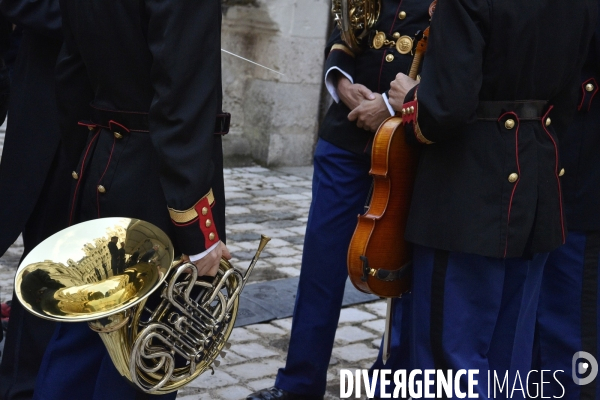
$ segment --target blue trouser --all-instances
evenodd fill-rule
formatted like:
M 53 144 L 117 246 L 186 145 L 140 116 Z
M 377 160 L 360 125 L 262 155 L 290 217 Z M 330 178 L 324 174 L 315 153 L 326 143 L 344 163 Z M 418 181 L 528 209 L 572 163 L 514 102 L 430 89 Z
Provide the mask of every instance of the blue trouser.
M 176 398 L 176 392 L 160 396 L 141 393 L 135 386 L 119 374 L 113 364 L 99 335 L 90 329 L 87 323 L 58 323 L 54 334 L 46 350 L 36 383 L 34 400 L 65 400 L 69 399 L 86 400 L 172 400 Z
M 545 267 L 537 318 L 536 339 L 533 368 L 539 370 L 548 370 L 553 371 L 544 379 L 549 382 L 544 388 L 544 396 L 554 396 L 566 399 L 600 399 L 600 386 L 598 377 L 594 382 L 581 386 L 577 385 L 572 377 L 572 361 L 575 353 L 581 351 L 587 352 L 597 359 L 598 341 L 598 312 L 600 304 L 598 299 L 600 260 L 600 232 L 591 232 L 571 231 L 564 245 L 550 254 Z M 588 374 L 582 376 L 575 370 L 577 377 L 584 377 Z M 555 373 L 556 379 L 551 375 L 560 370 L 564 371 Z
M 323 396 L 326 388 L 326 376 L 339 318 L 347 274 L 347 254 L 349 243 L 357 222 L 357 215 L 364 213 L 364 206 L 372 181 L 369 174 L 370 162 L 368 155 L 358 155 L 341 149 L 323 140 L 318 140 L 314 158 L 314 169 L 311 205 L 307 225 L 302 262 L 286 366 L 278 371 L 275 386 L 289 392 L 306 395 Z
M 510 389 L 513 385 L 518 371 L 522 378 L 530 371 L 536 312 L 543 269 L 548 254 L 536 254 L 531 259 L 519 258 L 500 259 L 440 250 L 415 245 L 412 303 L 411 365 L 416 369 L 440 369 L 444 370 L 479 369 L 475 391 L 481 399 L 488 398 L 488 370 L 503 378 L 507 372 Z M 460 384 L 463 394 L 467 389 L 467 377 L 463 375 Z M 502 393 L 497 387 L 495 399 L 507 397 L 506 387 Z M 523 391 L 512 392 L 512 398 L 523 398 Z M 491 396 L 495 396 L 491 386 Z

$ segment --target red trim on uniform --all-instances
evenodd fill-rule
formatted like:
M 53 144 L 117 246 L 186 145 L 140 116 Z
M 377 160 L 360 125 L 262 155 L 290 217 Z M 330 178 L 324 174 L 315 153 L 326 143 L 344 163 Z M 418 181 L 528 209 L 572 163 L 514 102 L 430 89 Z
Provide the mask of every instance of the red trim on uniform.
M 580 103 L 578 107 L 578 111 L 580 111 L 583 106 L 585 102 L 586 96 L 586 92 L 585 87 L 588 83 L 593 82 L 594 84 L 595 89 L 591 96 L 590 100 L 588 104 L 588 111 L 590 110 L 593 99 L 599 90 L 597 82 L 593 77 L 585 81 L 581 84 L 582 96 L 581 102 Z
M 558 168 L 559 166 L 559 154 L 558 147 L 556 142 L 546 127 L 545 122 L 550 112 L 553 108 L 551 105 L 548 110 L 542 119 L 542 126 L 544 130 L 551 140 L 554 146 L 555 150 L 555 177 L 556 177 L 559 200 L 560 209 L 561 229 L 563 244 L 564 244 L 566 239 L 564 223 L 563 209 L 562 196 L 562 192 L 561 188 Z
M 373 140 L 373 138 L 370 138 L 365 147 L 363 151 L 365 154 L 367 151 L 367 150 L 371 144 Z
M 387 48 L 383 53 L 381 63 L 378 80 L 378 88 L 377 92 L 380 93 L 381 93 L 381 79 L 383 67 L 385 61 L 385 57 L 387 53 Z
M 219 241 L 218 232 L 217 234 L 215 222 L 212 215 L 212 210 L 209 202 L 208 197 L 203 197 L 199 202 L 195 204 L 194 208 L 198 214 L 198 220 L 199 226 L 204 236 L 205 240 L 205 248 L 207 249 Z M 202 209 L 206 207 L 208 211 L 206 215 L 202 215 Z M 205 226 L 208 220 L 212 221 L 210 227 Z M 209 236 L 211 233 L 214 234 L 213 240 L 210 240 Z
M 178 227 L 183 227 L 191 225 L 197 222 L 198 221 L 198 217 L 190 221 L 185 223 L 178 223 L 172 220 L 171 220 L 174 225 Z
M 115 130 L 114 126 L 116 126 L 124 130 L 128 133 L 131 131 L 128 128 L 121 124 L 113 120 L 110 120 L 109 123 L 109 128 L 112 132 L 113 131 Z
M 73 196 L 70 215 L 69 220 L 69 225 L 73 224 L 72 223 L 73 213 L 78 192 L 79 186 L 83 178 L 83 175 L 85 164 L 86 159 L 91 146 L 97 137 L 100 131 L 99 129 L 93 137 L 92 137 L 84 155 L 82 162 L 81 168 L 79 174 L 79 178 L 77 182 Z
M 104 171 L 101 176 L 98 182 L 99 186 L 101 182 L 108 169 L 109 166 L 112 158 L 112 154 L 113 154 L 116 141 L 116 137 L 113 137 L 113 144 L 110 152 L 108 161 Z M 100 218 L 99 194 L 99 191 L 96 191 L 97 195 L 97 204 L 98 218 Z
M 599 90 L 598 85 L 594 77 L 590 79 L 594 82 L 594 85 L 595 89 L 591 96 L 590 100 L 588 104 L 588 111 L 590 110 L 591 106 L 592 103 L 595 96 L 598 92 Z
M 395 14 L 394 19 L 389 32 L 389 35 L 392 35 L 394 26 L 399 14 L 399 12 L 402 2 L 402 0 L 400 0 L 398 7 Z
M 517 166 L 518 179 L 514 184 L 509 203 L 507 220 L 507 224 L 506 239 L 504 257 L 506 257 L 508 248 L 509 232 L 510 216 L 512 208 L 512 204 L 517 187 L 520 180 L 521 175 L 519 159 L 518 138 L 519 129 L 520 125 L 520 121 L 517 115 L 513 112 L 508 112 L 499 117 L 498 122 L 507 115 L 513 115 L 517 122 L 515 133 L 515 158 Z

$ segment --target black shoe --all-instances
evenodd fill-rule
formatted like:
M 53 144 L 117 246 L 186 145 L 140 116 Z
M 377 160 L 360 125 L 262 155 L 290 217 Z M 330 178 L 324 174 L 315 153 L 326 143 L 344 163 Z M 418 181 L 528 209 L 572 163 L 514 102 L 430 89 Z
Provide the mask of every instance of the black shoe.
M 246 400 L 323 400 L 323 396 L 313 396 L 301 395 L 288 392 L 275 387 L 270 387 L 272 388 L 263 389 L 257 392 L 251 394 L 247 396 Z

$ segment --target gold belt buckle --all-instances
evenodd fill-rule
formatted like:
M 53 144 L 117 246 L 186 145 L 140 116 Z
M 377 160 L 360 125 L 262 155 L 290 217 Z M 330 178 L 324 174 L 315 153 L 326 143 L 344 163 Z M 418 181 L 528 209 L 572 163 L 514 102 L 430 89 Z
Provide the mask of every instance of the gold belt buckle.
M 397 39 L 397 40 L 395 44 L 397 51 L 401 54 L 407 54 L 411 52 L 413 47 L 413 39 L 406 35 L 404 35 Z
M 373 48 L 378 49 L 382 48 L 386 41 L 386 36 L 384 32 L 376 31 L 376 33 L 374 37 L 373 38 Z
M 413 47 L 413 40 L 410 36 L 404 35 L 398 38 L 396 41 L 392 40 L 387 40 L 387 36 L 384 32 L 376 31 L 372 41 L 372 47 L 378 50 L 385 46 L 396 47 L 397 51 L 401 54 L 405 55 L 411 52 Z

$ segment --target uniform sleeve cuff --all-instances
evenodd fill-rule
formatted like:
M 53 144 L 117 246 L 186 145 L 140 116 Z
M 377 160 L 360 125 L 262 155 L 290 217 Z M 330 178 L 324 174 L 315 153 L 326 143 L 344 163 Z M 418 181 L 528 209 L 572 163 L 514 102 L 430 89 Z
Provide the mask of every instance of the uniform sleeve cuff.
M 433 144 L 434 142 L 426 138 L 421 131 L 418 120 L 418 99 L 417 95 L 418 89 L 418 85 L 408 92 L 401 110 L 402 123 L 409 128 L 405 130 L 405 134 L 412 133 L 417 142 L 421 144 Z
M 212 189 L 204 196 L 192 207 L 186 210 L 180 211 L 169 207 L 169 211 L 172 221 L 177 228 L 177 243 L 181 246 L 181 250 L 186 254 L 197 254 L 209 248 L 219 241 L 218 235 L 212 214 L 212 206 L 215 201 Z
M 336 103 L 339 103 L 340 99 L 336 87 L 337 82 L 335 82 L 333 77 L 330 73 L 334 70 L 338 71 L 342 74 L 352 83 L 354 83 L 352 76 L 347 73 L 341 69 L 337 67 L 331 67 L 326 71 L 325 76 L 325 85 L 329 93 Z

